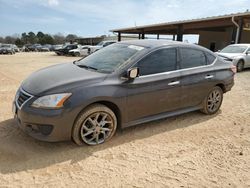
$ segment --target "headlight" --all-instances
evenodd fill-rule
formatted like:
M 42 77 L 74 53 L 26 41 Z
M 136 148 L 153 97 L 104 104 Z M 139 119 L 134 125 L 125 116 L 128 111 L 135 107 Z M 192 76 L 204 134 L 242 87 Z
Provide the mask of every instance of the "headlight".
M 64 102 L 73 94 L 70 93 L 64 93 L 60 94 L 56 94 L 44 96 L 39 98 L 33 102 L 31 106 L 37 108 L 59 108 L 63 107 Z

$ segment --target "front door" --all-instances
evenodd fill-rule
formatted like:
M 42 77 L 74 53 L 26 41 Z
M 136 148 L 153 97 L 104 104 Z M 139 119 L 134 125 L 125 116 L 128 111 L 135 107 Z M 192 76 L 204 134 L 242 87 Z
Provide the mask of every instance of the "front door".
M 180 105 L 180 97 L 181 93 L 180 80 L 180 73 L 176 71 L 177 67 L 177 50 L 174 48 L 162 48 L 164 49 L 159 49 L 151 53 L 141 60 L 133 67 L 139 67 L 139 77 L 138 77 L 126 84 L 127 90 L 127 122 L 135 122 L 160 113 L 172 111 L 178 109 Z

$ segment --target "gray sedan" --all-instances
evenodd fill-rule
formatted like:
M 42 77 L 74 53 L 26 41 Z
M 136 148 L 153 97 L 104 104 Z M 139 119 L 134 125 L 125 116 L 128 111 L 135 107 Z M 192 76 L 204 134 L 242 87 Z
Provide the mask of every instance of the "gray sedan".
M 234 83 L 235 66 L 230 62 L 226 62 L 210 51 L 199 46 L 176 42 L 148 40 L 120 42 L 101 49 L 85 58 L 71 63 L 66 63 L 49 67 L 34 73 L 22 83 L 17 92 L 13 106 L 13 112 L 20 128 L 30 135 L 38 139 L 46 141 L 60 141 L 72 139 L 78 145 L 86 144 L 95 145 L 103 143 L 111 139 L 118 128 L 123 128 L 193 111 L 199 110 L 208 115 L 214 114 L 219 110 L 223 100 L 223 93 L 230 91 Z

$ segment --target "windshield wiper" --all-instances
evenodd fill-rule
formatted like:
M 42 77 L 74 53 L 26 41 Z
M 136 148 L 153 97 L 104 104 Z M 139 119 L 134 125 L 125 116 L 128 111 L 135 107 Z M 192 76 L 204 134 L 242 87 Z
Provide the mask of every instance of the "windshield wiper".
M 83 68 L 95 70 L 97 71 L 98 69 L 94 67 L 89 66 L 80 64 L 76 64 L 78 67 Z

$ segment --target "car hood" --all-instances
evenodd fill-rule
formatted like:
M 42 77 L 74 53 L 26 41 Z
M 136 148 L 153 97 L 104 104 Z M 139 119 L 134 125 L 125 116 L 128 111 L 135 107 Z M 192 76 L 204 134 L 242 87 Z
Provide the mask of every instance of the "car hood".
M 243 56 L 242 55 L 241 53 L 219 53 L 221 52 L 217 53 L 218 55 L 224 57 L 233 59 L 234 58 L 239 56 Z
M 52 66 L 40 70 L 32 74 L 25 80 L 23 82 L 21 86 L 23 90 L 33 95 L 40 96 L 44 95 L 64 92 L 68 92 L 72 89 L 76 87 L 83 86 L 96 83 L 101 81 L 105 79 L 106 74 L 101 73 L 93 71 L 87 70 L 85 68 L 81 68 L 72 63 L 66 63 Z

